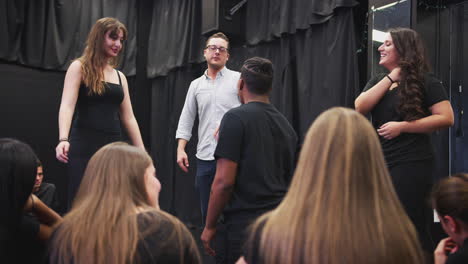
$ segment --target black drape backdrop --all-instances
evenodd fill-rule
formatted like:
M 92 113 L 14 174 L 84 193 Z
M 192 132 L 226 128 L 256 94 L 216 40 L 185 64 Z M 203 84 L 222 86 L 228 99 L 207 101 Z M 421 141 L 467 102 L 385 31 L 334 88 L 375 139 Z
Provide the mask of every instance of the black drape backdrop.
M 5 37 L 0 42 L 0 76 L 3 86 L 0 95 L 0 136 L 19 137 L 34 146 L 50 172 L 55 174 L 50 178 L 65 191 L 64 167 L 55 160 L 54 153 L 57 135 L 57 118 L 64 73 L 69 62 L 81 54 L 87 32 L 96 19 L 105 16 L 115 16 L 127 25 L 129 32 L 123 63 L 124 74 L 137 76 L 128 79 L 134 108 L 146 145 L 154 158 L 158 176 L 163 184 L 160 200 L 161 207 L 178 216 L 187 224 L 200 225 L 200 218 L 198 198 L 194 186 L 196 131 L 187 148 L 190 160 L 190 174 L 185 174 L 177 167 L 175 131 L 188 87 L 191 81 L 202 74 L 206 67 L 202 55 L 205 38 L 201 36 L 201 0 L 117 1 L 54 1 L 0 0 L 0 34 Z M 275 73 L 271 101 L 285 115 L 302 138 L 311 123 L 319 113 L 332 106 L 351 106 L 359 90 L 353 11 L 356 1 L 350 0 L 321 1 L 317 0 L 263 0 L 248 2 L 246 7 L 246 42 L 242 44 L 234 38 L 228 67 L 237 71 L 247 57 L 260 56 L 268 58 L 274 63 Z M 21 67 L 13 64 L 21 64 L 32 68 Z M 42 113 L 36 109 L 48 109 Z
M 56 0 L 52 1 L 44 0 L 0 0 L 0 35 L 2 39 L 0 43 L 0 59 L 43 69 L 66 70 L 72 59 L 81 55 L 88 32 L 97 19 L 107 16 L 116 17 L 125 24 L 129 32 L 128 40 L 125 45 L 121 69 L 127 75 L 135 75 L 137 12 L 137 1 L 108 1 L 104 0 L 80 1 Z

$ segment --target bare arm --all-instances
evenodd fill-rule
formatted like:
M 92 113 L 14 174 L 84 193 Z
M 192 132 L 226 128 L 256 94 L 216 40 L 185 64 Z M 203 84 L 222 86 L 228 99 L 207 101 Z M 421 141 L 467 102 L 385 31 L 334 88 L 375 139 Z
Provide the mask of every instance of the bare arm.
M 184 172 L 188 172 L 189 163 L 187 153 L 186 155 L 185 148 L 188 142 L 186 139 L 179 138 L 178 140 L 177 155 L 177 162 L 179 166 Z
M 388 90 L 391 87 L 392 83 L 389 78 L 385 77 L 368 90 L 362 93 L 356 98 L 355 103 L 355 110 L 365 115 L 365 114 L 369 113 L 382 98 Z M 388 74 L 393 81 L 399 81 L 400 77 L 400 68 L 396 68 Z M 395 85 L 397 84 L 392 84 Z
M 237 260 L 236 264 L 249 264 L 244 260 L 246 259 L 242 256 Z
M 51 209 L 45 204 L 37 197 L 32 193 L 25 206 L 25 211 L 33 213 L 38 219 L 40 223 L 39 233 L 38 234 L 38 238 L 43 241 L 47 241 L 50 237 L 52 233 L 53 229 L 53 225 L 62 220 L 61 216 L 57 214 L 54 210 Z
M 128 134 L 133 145 L 143 149 L 145 149 L 141 136 L 139 127 L 135 117 L 133 111 L 129 94 L 128 85 L 125 75 L 119 72 L 120 77 L 121 75 L 123 89 L 124 93 L 124 98 L 120 106 L 120 110 L 121 120 Z
M 206 225 L 201 237 L 204 246 L 207 253 L 211 255 L 216 254 L 210 245 L 210 241 L 213 239 L 216 232 L 216 224 L 218 219 L 231 197 L 235 182 L 238 165 L 237 163 L 228 159 L 221 158 L 217 162 L 216 174 L 212 185 L 206 220 Z
M 75 108 L 76 102 L 78 97 L 78 93 L 80 85 L 82 78 L 81 65 L 81 61 L 75 60 L 69 67 L 66 74 L 65 78 L 64 85 L 60 107 L 59 112 L 59 139 L 68 139 L 72 119 Z M 68 141 L 60 141 L 56 148 L 56 156 L 59 161 L 64 162 L 68 162 L 68 151 L 70 146 Z
M 387 139 L 391 139 L 396 137 L 403 133 L 429 133 L 439 129 L 447 128 L 454 124 L 454 119 L 453 110 L 448 100 L 444 100 L 435 104 L 430 107 L 431 115 L 414 121 L 406 121 L 398 122 L 394 121 L 386 123 L 380 127 L 377 131 L 379 135 Z

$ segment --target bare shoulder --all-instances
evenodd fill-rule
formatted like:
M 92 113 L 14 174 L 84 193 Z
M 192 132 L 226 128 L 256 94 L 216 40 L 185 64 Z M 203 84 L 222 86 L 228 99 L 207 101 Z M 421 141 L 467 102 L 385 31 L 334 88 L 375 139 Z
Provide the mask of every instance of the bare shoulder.
M 80 74 L 81 74 L 82 69 L 81 71 L 82 64 L 80 60 L 77 59 L 73 61 L 68 68 L 67 72 L 75 73 Z
M 121 78 L 123 78 L 121 79 L 126 81 L 126 77 L 124 73 L 123 73 L 119 70 L 116 69 L 120 77 Z

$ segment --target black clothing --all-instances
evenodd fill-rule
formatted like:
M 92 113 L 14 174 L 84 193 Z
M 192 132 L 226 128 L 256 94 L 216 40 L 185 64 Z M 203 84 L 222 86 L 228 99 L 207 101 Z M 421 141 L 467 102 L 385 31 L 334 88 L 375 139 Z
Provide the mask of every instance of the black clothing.
M 429 207 L 426 201 L 432 187 L 434 162 L 434 156 L 429 134 L 423 133 L 402 133 L 398 136 L 389 140 L 379 136 L 387 165 L 397 194 L 408 215 L 414 224 L 419 235 L 422 245 L 425 250 L 431 251 L 434 249 L 431 241 L 429 228 L 432 220 L 432 211 Z M 371 111 L 372 119 L 372 123 L 375 129 L 379 128 L 384 124 L 391 121 L 404 121 L 403 116 L 397 111 L 399 102 L 398 91 L 399 87 L 395 87 L 384 95 Z M 430 74 L 426 74 L 424 82 L 425 84 L 423 92 L 423 107 L 426 112 L 430 113 L 429 108 L 433 105 L 447 99 L 446 92 L 440 81 Z M 385 78 L 385 74 L 380 74 L 369 81 L 363 91 L 367 91 L 383 78 Z
M 42 182 L 42 183 L 38 191 L 34 193 L 42 202 L 55 211 L 57 211 L 58 207 L 58 200 L 56 194 L 56 188 L 54 184 L 50 183 Z
M 224 211 L 224 215 L 249 212 L 260 212 L 274 209 L 282 200 L 287 190 L 294 171 L 297 151 L 297 135 L 287 120 L 273 105 L 259 102 L 251 102 L 228 111 L 221 121 L 218 144 L 214 154 L 216 159 L 225 158 L 238 163 L 238 168 L 233 192 L 228 205 Z
M 258 226 L 256 230 L 254 230 L 254 232 L 249 238 L 244 246 L 243 251 L 243 255 L 247 263 L 251 264 L 260 263 L 264 263 L 264 261 L 261 253 L 260 252 L 260 247 L 261 235 L 266 222 L 267 221 L 262 221 Z
M 429 135 L 421 133 L 403 133 L 397 137 L 390 140 L 385 139 L 379 136 L 382 146 L 386 161 L 389 167 L 402 162 L 431 159 L 433 156 L 433 151 Z M 371 112 L 373 126 L 377 129 L 384 124 L 391 121 L 403 121 L 403 116 L 397 111 L 399 100 L 398 95 L 398 86 L 385 94 Z M 427 74 L 425 78 L 425 84 L 423 106 L 426 112 L 430 112 L 428 108 L 435 104 L 444 100 L 448 100 L 445 90 L 440 81 L 436 79 L 433 75 Z M 380 74 L 368 82 L 363 91 L 367 91 L 371 88 L 383 78 L 385 78 L 385 74 Z
M 227 263 L 235 263 L 242 253 L 242 246 L 246 239 L 246 231 L 249 225 L 259 216 L 266 212 L 275 208 L 282 200 L 288 189 L 295 167 L 297 148 L 297 135 L 284 116 L 273 105 L 259 102 L 251 102 L 228 111 L 222 119 L 219 132 L 219 140 L 214 154 L 216 159 L 224 158 L 236 162 L 238 166 L 234 187 L 231 198 L 223 212 L 226 227 L 227 241 L 227 247 L 226 251 Z
M 120 75 L 116 69 L 119 80 L 119 84 L 109 83 L 105 83 L 105 92 L 101 95 L 93 94 L 89 94 L 90 89 L 82 83 L 80 87 L 74 117 L 71 128 L 68 172 L 69 177 L 68 200 L 69 209 L 81 182 L 87 164 L 92 155 L 101 147 L 109 143 L 122 140 L 119 112 L 120 106 L 123 100 L 124 96 Z
M 38 220 L 34 217 L 28 214 L 24 214 L 22 220 L 20 227 L 20 232 L 17 238 L 16 245 L 17 250 L 15 260 L 14 258 L 15 263 L 44 263 L 44 259 L 45 253 L 46 248 L 44 242 L 39 240 L 38 236 L 40 228 L 40 224 Z
M 446 264 L 464 264 L 468 263 L 468 239 L 465 239 L 462 247 L 459 248 L 455 253 L 451 254 L 449 254 L 447 259 Z

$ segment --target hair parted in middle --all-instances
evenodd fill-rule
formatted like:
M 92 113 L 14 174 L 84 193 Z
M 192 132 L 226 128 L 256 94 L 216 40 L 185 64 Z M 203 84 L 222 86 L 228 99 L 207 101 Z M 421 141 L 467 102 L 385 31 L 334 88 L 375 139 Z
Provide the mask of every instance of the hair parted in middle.
M 123 39 L 126 40 L 128 33 L 125 25 L 115 18 L 109 17 L 105 17 L 96 21 L 89 33 L 86 42 L 86 46 L 82 55 L 78 60 L 81 62 L 82 66 L 81 66 L 84 84 L 89 87 L 89 93 L 101 95 L 105 92 L 105 87 L 102 81 L 104 79 L 103 72 L 103 65 L 108 63 L 113 67 L 117 67 L 122 53 L 121 51 L 118 56 L 107 61 L 104 53 L 103 44 L 105 40 L 105 36 L 106 32 L 111 31 L 111 36 L 118 36 L 120 30 L 123 34 Z M 123 50 L 123 43 L 122 48 Z
M 259 95 L 264 95 L 268 93 L 272 87 L 273 73 L 273 65 L 271 61 L 265 58 L 257 57 L 253 57 L 246 60 L 241 68 L 240 72 L 241 72 L 240 78 L 244 81 L 247 86 L 247 88 L 251 93 Z
M 392 184 L 384 159 L 380 143 L 372 126 L 365 117 L 353 110 L 336 106 L 324 112 L 316 119 L 308 131 L 290 187 L 282 203 L 274 210 L 260 217 L 253 226 L 253 235 L 260 227 L 259 246 L 262 263 L 346 263 L 413 264 L 422 262 L 421 249 L 415 229 L 400 203 Z

